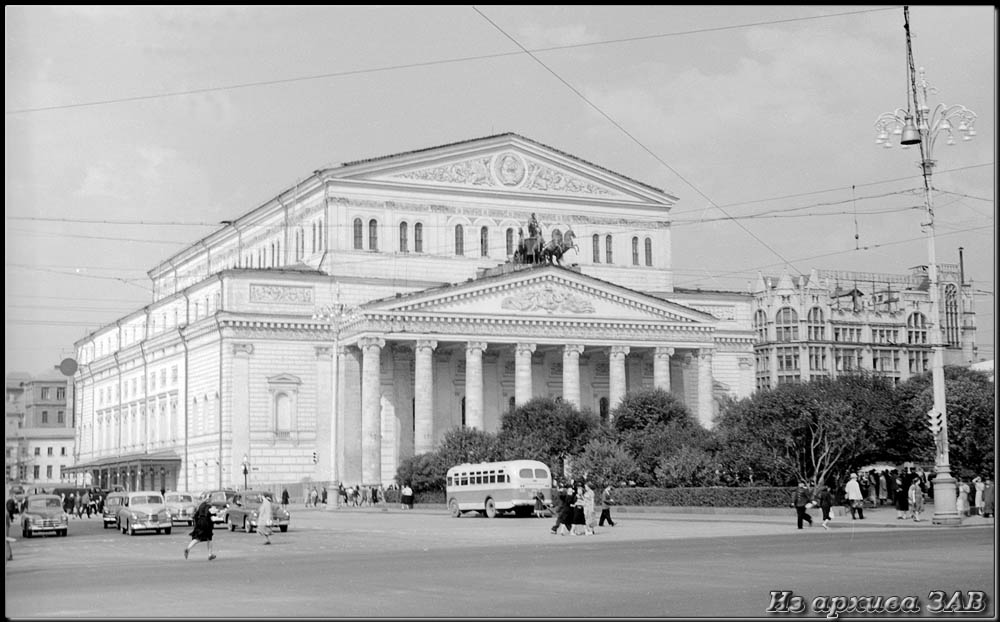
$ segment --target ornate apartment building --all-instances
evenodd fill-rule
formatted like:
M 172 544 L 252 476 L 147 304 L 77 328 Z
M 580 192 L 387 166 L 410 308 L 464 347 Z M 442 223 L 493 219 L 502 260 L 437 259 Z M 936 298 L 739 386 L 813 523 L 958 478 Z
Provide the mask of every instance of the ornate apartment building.
M 150 304 L 108 324 L 76 343 L 77 471 L 97 485 L 197 490 L 243 484 L 244 467 L 251 486 L 391 482 L 401 458 L 432 450 L 447 430 L 464 425 L 494 432 L 507 409 L 537 396 L 559 397 L 606 417 L 627 391 L 644 386 L 664 387 L 681 397 L 706 427 L 712 425 L 718 395 L 748 396 L 754 389 L 751 297 L 719 292 L 672 291 L 670 209 L 677 200 L 672 195 L 516 134 L 503 134 L 322 169 L 149 270 L 154 293 Z M 557 263 L 525 261 L 536 226 L 545 242 L 565 241 Z
M 35 377 L 21 373 L 11 373 L 5 379 L 5 481 L 20 483 L 29 488 L 49 488 L 64 481 L 68 470 L 74 463 L 75 432 L 71 415 L 72 409 L 70 385 L 66 377 L 56 374 Z
M 754 306 L 753 327 L 757 335 L 756 352 L 756 385 L 758 389 L 868 369 L 898 382 L 931 369 L 930 325 L 932 321 L 927 266 L 917 266 L 908 274 L 892 274 L 813 270 L 808 277 L 759 277 L 752 293 Z M 946 365 L 968 365 L 976 361 L 975 322 L 972 289 L 959 265 L 939 263 L 940 317 Z

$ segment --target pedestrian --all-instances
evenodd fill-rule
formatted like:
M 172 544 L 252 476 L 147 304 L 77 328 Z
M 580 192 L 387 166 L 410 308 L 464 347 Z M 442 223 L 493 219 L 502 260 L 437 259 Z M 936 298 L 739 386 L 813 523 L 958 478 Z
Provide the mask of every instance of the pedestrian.
M 562 523 L 561 519 L 565 500 L 565 484 L 561 482 L 557 482 L 553 489 L 552 512 L 555 518 L 555 522 L 550 530 L 553 535 L 557 534 Z
M 852 520 L 859 519 L 864 519 L 863 506 L 863 498 L 858 481 L 858 477 L 856 473 L 852 473 L 849 480 L 845 486 L 845 490 L 850 511 L 852 516 Z
M 878 477 L 879 485 L 878 506 L 885 505 L 887 502 L 887 496 L 888 492 L 886 476 L 886 471 L 883 470 Z
M 538 518 L 544 518 L 543 514 L 545 510 L 545 499 L 544 494 L 540 489 L 535 492 L 533 499 L 534 499 L 534 516 Z
M 585 533 L 588 535 L 595 535 L 596 518 L 595 505 L 595 492 L 589 481 L 585 479 L 584 483 L 583 504 L 586 529 Z
M 81 502 L 82 506 L 81 511 L 81 519 L 82 517 L 82 513 L 85 509 L 88 519 L 91 517 L 91 502 L 90 495 L 89 491 L 85 491 L 82 496 Z
M 14 514 L 18 513 L 18 509 L 17 504 L 11 496 L 6 502 L 6 512 L 9 520 L 12 521 L 14 520 Z
M 287 506 L 289 505 L 289 494 L 287 488 L 284 488 L 281 497 L 281 504 L 282 508 L 287 510 Z
M 319 495 L 317 488 L 314 486 L 310 493 L 310 501 L 313 508 L 318 507 Z
M 341 481 L 338 485 L 338 494 L 341 506 L 347 506 L 348 502 L 348 493 Z
M 404 485 L 401 491 L 401 501 L 403 509 L 412 510 L 413 508 L 414 497 L 412 488 L 410 486 L 409 482 L 404 484 Z
M 995 488 L 992 479 L 988 477 L 984 483 L 983 500 L 984 498 L 983 513 L 983 517 L 994 517 L 995 511 Z
M 800 481 L 798 487 L 793 496 L 792 506 L 795 508 L 797 517 L 797 528 L 801 530 L 804 522 L 807 522 L 811 528 L 813 522 L 811 515 L 807 513 L 807 509 L 812 507 L 812 497 L 807 484 L 805 481 Z M 851 480 L 856 482 L 856 475 L 855 480 Z
M 261 493 L 261 502 L 258 508 L 257 525 L 257 533 L 265 538 L 265 545 L 271 545 L 270 537 L 272 534 L 273 511 L 270 499 L 267 494 Z
M 573 506 L 572 525 L 572 535 L 586 535 L 586 524 L 585 501 L 584 497 L 585 491 L 583 483 L 579 483 L 576 487 L 575 492 L 575 497 Z
M 184 558 L 188 559 L 190 550 L 199 542 L 205 542 L 209 553 L 209 561 L 213 560 L 217 557 L 213 552 L 212 542 L 213 532 L 213 524 L 211 510 L 211 504 L 207 496 L 196 510 L 193 517 L 194 523 L 194 529 L 190 534 L 192 539 L 184 550 Z
M 984 483 L 981 477 L 977 476 L 973 481 L 975 488 L 974 498 L 975 514 L 979 515 L 983 515 L 983 494 L 985 487 Z
M 82 495 L 77 494 L 74 501 L 75 511 L 76 516 L 78 519 L 82 519 L 83 510 L 83 506 Z
M 831 511 L 833 503 L 833 495 L 829 487 L 825 484 L 821 484 L 816 491 L 816 500 L 822 511 L 822 527 L 827 530 L 829 529 L 828 523 L 832 520 Z
M 896 485 L 896 496 L 895 501 L 897 513 L 897 519 L 901 520 L 906 518 L 909 511 L 909 492 L 908 488 L 904 486 L 902 477 L 897 477 L 895 481 Z
M 324 486 L 322 490 L 321 497 L 321 501 L 322 505 L 326 506 L 327 505 L 328 497 L 328 492 L 326 487 Z
M 913 519 L 916 523 L 920 521 L 920 514 L 923 510 L 923 491 L 920 484 L 920 480 L 916 478 L 912 480 L 908 493 L 908 499 L 909 509 Z
M 558 516 L 558 529 L 552 533 L 557 533 L 560 535 L 571 535 L 573 527 L 576 498 L 575 488 L 570 484 L 565 487 L 562 493 L 560 510 Z
M 969 499 L 970 487 L 968 483 L 958 480 L 958 493 L 956 503 L 956 508 L 960 517 L 964 517 L 969 515 Z
M 612 486 L 608 485 L 602 490 L 601 503 L 602 509 L 598 524 L 598 526 L 603 526 L 606 520 L 611 527 L 615 527 L 615 523 L 612 519 L 610 512 L 611 506 L 616 503 L 612 495 Z

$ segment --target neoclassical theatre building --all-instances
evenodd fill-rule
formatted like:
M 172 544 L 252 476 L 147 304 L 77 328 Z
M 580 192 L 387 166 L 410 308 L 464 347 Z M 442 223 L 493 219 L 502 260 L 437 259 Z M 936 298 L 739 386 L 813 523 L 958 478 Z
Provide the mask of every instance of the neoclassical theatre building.
M 503 412 L 536 396 L 560 397 L 605 418 L 627 392 L 640 387 L 664 387 L 679 396 L 706 427 L 711 427 L 719 396 L 747 397 L 754 389 L 754 339 L 749 296 L 672 289 L 670 194 L 516 134 L 505 134 L 355 162 L 319 171 L 149 270 L 154 292 L 150 304 L 112 322 L 76 343 L 77 472 L 97 485 L 198 491 L 221 486 L 292 486 L 302 483 L 391 483 L 402 458 L 432 450 L 448 430 L 461 425 L 495 432 Z M 562 255 L 536 262 L 539 239 Z

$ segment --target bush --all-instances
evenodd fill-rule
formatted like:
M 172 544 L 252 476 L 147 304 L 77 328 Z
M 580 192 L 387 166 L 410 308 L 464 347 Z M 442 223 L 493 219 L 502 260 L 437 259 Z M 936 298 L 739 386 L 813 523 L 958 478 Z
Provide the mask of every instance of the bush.
M 616 488 L 613 492 L 619 505 L 636 506 L 726 507 L 788 507 L 796 487 L 738 487 L 648 488 L 643 488 Z

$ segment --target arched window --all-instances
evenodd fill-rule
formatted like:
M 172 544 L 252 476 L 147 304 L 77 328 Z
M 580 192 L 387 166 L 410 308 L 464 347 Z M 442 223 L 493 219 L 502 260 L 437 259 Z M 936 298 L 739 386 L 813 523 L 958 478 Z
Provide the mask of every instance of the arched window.
M 777 312 L 775 324 L 776 341 L 781 342 L 790 342 L 798 339 L 798 323 L 797 314 L 792 308 L 784 307 Z
M 463 226 L 460 224 L 455 226 L 455 254 L 460 256 L 464 254 L 464 233 Z
M 612 236 L 608 234 L 605 239 L 606 260 L 605 260 L 607 264 L 613 264 L 613 249 Z
M 592 259 L 595 264 L 600 262 L 600 237 L 597 233 L 592 236 L 593 254 Z
M 825 328 L 824 317 L 822 309 L 818 307 L 812 307 L 807 314 L 807 319 L 808 341 L 820 341 L 825 339 Z
M 282 259 L 281 246 L 280 240 L 275 243 L 276 257 L 275 262 L 275 266 L 280 266 L 284 263 Z
M 922 313 L 916 312 L 909 315 L 907 319 L 907 344 L 927 344 L 927 335 L 926 318 Z
M 653 266 L 652 242 L 651 238 L 646 237 L 644 242 L 645 250 L 645 265 L 650 267 Z
M 632 237 L 632 265 L 637 266 L 639 265 L 639 237 Z
M 276 247 L 274 243 L 273 242 L 270 246 L 271 256 L 271 265 L 272 267 L 276 265 L 277 261 L 277 256 Z
M 489 231 L 487 226 L 482 226 L 480 232 L 480 253 L 482 257 L 489 257 Z
M 318 223 L 318 246 L 319 250 L 323 250 L 326 246 L 325 234 L 325 230 L 323 226 L 323 220 L 319 218 Z
M 758 340 L 761 343 L 767 342 L 767 316 L 765 311 L 761 309 L 756 311 L 754 318 L 754 329 L 757 334 Z
M 368 250 L 373 251 L 378 251 L 378 224 L 376 219 L 371 219 L 369 222 L 369 246 Z
M 961 345 L 960 336 L 960 327 L 958 290 L 955 284 L 948 284 L 945 289 L 945 340 L 948 346 L 957 347 Z
M 506 254 L 508 257 L 513 256 L 514 252 L 514 232 L 513 228 L 508 228 L 505 235 L 506 245 Z
M 314 221 L 311 225 L 311 231 L 312 235 L 311 242 L 311 252 L 315 253 L 317 249 L 317 229 L 316 224 Z
M 414 227 L 414 251 L 418 253 L 423 253 L 423 227 L 422 223 L 417 222 Z
M 399 251 L 402 253 L 407 253 L 409 249 L 408 248 L 408 223 L 404 221 L 399 224 Z
M 359 218 L 355 218 L 353 225 L 353 248 L 356 250 L 363 250 L 363 221 Z

